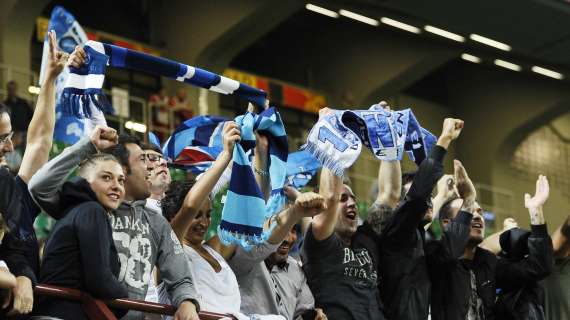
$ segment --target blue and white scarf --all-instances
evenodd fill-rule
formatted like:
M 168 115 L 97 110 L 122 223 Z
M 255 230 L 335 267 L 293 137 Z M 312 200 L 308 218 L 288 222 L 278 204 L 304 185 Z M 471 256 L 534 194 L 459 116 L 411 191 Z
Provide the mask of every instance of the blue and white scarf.
M 339 176 L 344 175 L 345 170 L 355 162 L 361 151 L 363 143 L 379 160 L 393 161 L 402 159 L 404 151 L 419 165 L 426 157 L 436 139 L 430 132 L 420 127 L 419 123 L 410 109 L 389 112 L 374 104 L 369 110 L 355 110 L 337 111 L 333 114 L 323 118 L 311 129 L 307 141 L 303 148 L 312 154 L 326 167 Z
M 94 41 L 89 41 L 83 46 L 88 58 L 86 64 L 80 68 L 70 68 L 70 75 L 67 80 L 62 99 L 65 111 L 77 116 L 91 117 L 91 105 L 101 110 L 107 110 L 111 107 L 108 100 L 104 98 L 102 89 L 106 66 L 130 69 L 166 77 L 224 94 L 232 94 L 260 106 L 264 106 L 266 101 L 266 95 L 264 91 L 202 69 L 194 67 L 167 59 L 109 44 L 105 44 Z
M 286 166 L 288 151 L 287 136 L 280 116 L 274 108 L 268 108 L 258 115 L 249 112 L 235 119 L 241 130 L 241 142 L 234 147 L 232 169 L 230 182 L 222 214 L 222 220 L 218 229 L 218 235 L 225 244 L 238 244 L 247 249 L 266 240 L 271 231 L 263 232 L 263 224 L 266 218 L 270 217 L 281 209 L 285 203 L 285 197 L 283 192 L 286 176 Z M 255 147 L 256 140 L 255 131 L 268 137 L 269 147 L 269 176 L 271 184 L 271 196 L 266 204 L 264 197 L 255 179 L 250 160 L 247 152 Z
M 302 150 L 289 154 L 287 161 L 287 183 L 297 189 L 301 188 L 308 184 L 308 183 L 316 173 L 321 166 L 320 162 L 310 153 L 306 151 Z
M 67 78 L 69 77 L 69 69 L 65 67 L 55 81 L 56 89 L 56 120 L 54 134 L 54 140 L 68 144 L 73 144 L 79 140 L 84 135 L 89 134 L 90 130 L 98 124 L 106 125 L 105 119 L 101 111 L 93 110 L 91 119 L 79 118 L 62 111 L 61 98 Z M 57 37 L 57 43 L 58 49 L 67 53 L 72 53 L 75 47 L 88 41 L 87 35 L 79 24 L 75 19 L 73 15 L 60 6 L 56 6 L 52 11 L 50 20 L 48 26 L 48 30 L 54 30 Z M 40 74 L 39 85 L 42 86 L 45 76 L 45 69 L 47 65 L 47 57 L 49 49 L 47 34 L 44 40 L 44 44 Z

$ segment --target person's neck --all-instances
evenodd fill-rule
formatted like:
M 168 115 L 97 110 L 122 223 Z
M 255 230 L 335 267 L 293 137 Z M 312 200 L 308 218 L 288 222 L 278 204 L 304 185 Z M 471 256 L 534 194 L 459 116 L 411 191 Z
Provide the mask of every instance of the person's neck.
M 151 193 L 150 197 L 148 198 L 159 201 L 163 199 L 165 195 L 165 193 L 163 192 L 161 193 Z
M 473 260 L 474 258 L 477 247 L 477 245 L 473 246 L 474 245 L 469 245 L 467 246 L 466 246 L 464 251 L 463 258 L 467 260 Z

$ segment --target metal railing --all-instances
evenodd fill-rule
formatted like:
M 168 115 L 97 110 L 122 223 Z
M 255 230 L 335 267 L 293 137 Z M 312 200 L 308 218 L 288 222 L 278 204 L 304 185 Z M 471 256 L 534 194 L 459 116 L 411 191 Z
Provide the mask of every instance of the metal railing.
M 42 284 L 38 284 L 34 290 L 35 294 L 80 302 L 83 310 L 87 315 L 90 320 L 116 320 L 117 318 L 109 308 L 110 307 L 115 309 L 141 311 L 141 312 L 173 316 L 177 310 L 173 306 L 136 300 L 124 299 L 118 299 L 106 301 L 99 300 L 94 298 L 88 294 L 76 289 L 67 288 Z M 202 311 L 198 313 L 201 320 L 236 320 L 232 315 L 220 314 L 206 311 Z

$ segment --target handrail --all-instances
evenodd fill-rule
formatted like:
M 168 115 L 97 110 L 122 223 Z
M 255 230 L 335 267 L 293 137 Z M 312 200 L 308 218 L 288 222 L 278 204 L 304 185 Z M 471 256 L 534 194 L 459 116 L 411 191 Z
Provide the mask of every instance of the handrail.
M 82 306 L 91 320 L 114 320 L 116 319 L 107 306 L 118 309 L 140 311 L 142 312 L 174 316 L 176 310 L 173 306 L 137 300 L 125 299 L 119 299 L 104 301 L 95 299 L 80 290 L 49 285 L 39 284 L 34 289 L 35 294 L 82 302 Z M 226 319 L 230 320 L 235 319 L 234 316 L 204 311 L 199 312 L 200 320 L 219 320 Z

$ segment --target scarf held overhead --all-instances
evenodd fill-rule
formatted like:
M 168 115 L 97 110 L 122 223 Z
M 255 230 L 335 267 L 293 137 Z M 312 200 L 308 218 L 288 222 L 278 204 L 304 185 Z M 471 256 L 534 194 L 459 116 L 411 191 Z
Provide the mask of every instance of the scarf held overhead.
M 264 91 L 202 69 L 194 67 L 167 59 L 110 44 L 105 44 L 94 41 L 88 41 L 83 48 L 88 56 L 86 64 L 79 68 L 70 67 L 70 75 L 67 80 L 62 97 L 65 111 L 72 115 L 90 117 L 91 113 L 89 106 L 93 105 L 100 110 L 107 110 L 111 108 L 110 103 L 104 97 L 102 88 L 105 74 L 106 66 L 130 69 L 166 77 L 224 94 L 232 94 L 260 106 L 264 106 L 266 102 L 266 95 Z
M 419 165 L 427 156 L 429 150 L 436 140 L 435 136 L 428 131 L 420 127 L 419 123 L 410 109 L 389 112 L 384 110 L 377 105 L 373 105 L 369 110 L 355 110 L 337 111 L 333 114 L 320 119 L 311 130 L 306 143 L 303 147 L 320 161 L 323 166 L 331 170 L 335 175 L 342 176 L 346 170 L 355 162 L 361 151 L 363 143 L 379 160 L 392 161 L 401 160 L 404 152 L 408 153 L 409 157 Z
M 270 108 L 263 111 L 258 115 L 249 112 L 235 119 L 241 130 L 241 141 L 234 148 L 230 183 L 222 213 L 222 220 L 218 229 L 218 235 L 225 244 L 238 244 L 247 249 L 266 240 L 270 231 L 263 232 L 263 224 L 266 218 L 270 217 L 281 209 L 285 203 L 283 188 L 286 178 L 286 166 L 288 151 L 287 138 L 281 118 L 274 108 Z M 256 181 L 247 152 L 254 148 L 256 142 L 255 131 L 267 137 L 269 144 L 269 177 L 271 185 L 271 196 L 266 204 L 264 197 Z

